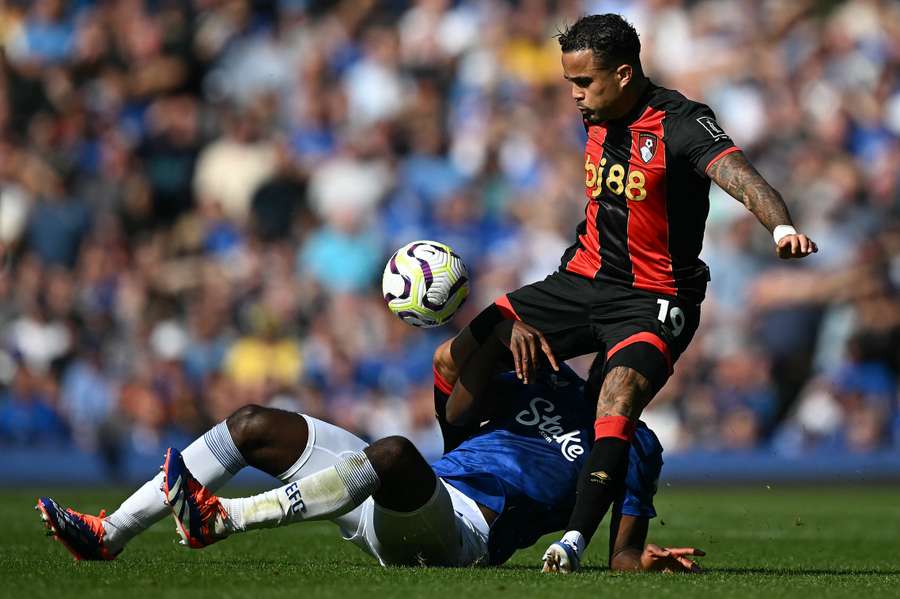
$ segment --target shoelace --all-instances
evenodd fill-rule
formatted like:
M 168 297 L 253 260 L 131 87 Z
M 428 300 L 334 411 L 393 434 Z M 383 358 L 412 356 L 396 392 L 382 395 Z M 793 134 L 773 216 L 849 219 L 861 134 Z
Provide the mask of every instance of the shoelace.
M 222 517 L 224 521 L 229 517 L 224 507 L 216 496 L 209 492 L 209 490 L 192 479 L 188 484 L 190 493 L 193 497 L 199 511 L 201 520 L 201 534 L 204 536 L 204 540 L 210 540 L 213 536 L 211 527 L 214 523 L 217 516 Z
M 66 512 L 75 519 L 85 524 L 90 532 L 101 542 L 105 532 L 101 521 L 106 517 L 106 509 L 101 509 L 98 516 L 95 516 L 78 512 L 70 508 L 67 508 Z

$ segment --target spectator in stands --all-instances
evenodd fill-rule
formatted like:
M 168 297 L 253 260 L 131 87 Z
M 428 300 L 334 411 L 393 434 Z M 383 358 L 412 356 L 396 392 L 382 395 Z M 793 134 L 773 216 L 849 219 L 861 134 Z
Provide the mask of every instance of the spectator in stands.
M 810 2 L 585 2 L 443 0 L 308 2 L 123 2 L 20 0 L 0 5 L 0 10 L 0 189 L 0 323 L 3 327 L 0 361 L 21 364 L 0 380 L 0 436 L 21 443 L 102 437 L 148 451 L 174 431 L 201 430 L 248 400 L 313 412 L 363 435 L 406 433 L 427 447 L 428 357 L 438 338 L 398 323 L 383 307 L 377 279 L 390 252 L 411 239 L 433 237 L 455 246 L 474 276 L 469 310 L 551 271 L 583 213 L 582 127 L 560 75 L 554 33 L 581 13 L 623 10 L 642 33 L 644 66 L 655 82 L 682 90 L 716 108 L 721 123 L 785 197 L 804 230 L 812 230 L 825 251 L 784 271 L 739 205 L 714 191 L 703 253 L 713 272 L 703 327 L 669 383 L 645 414 L 669 451 L 775 448 L 786 451 L 876 451 L 900 440 L 897 382 L 900 371 L 900 87 L 898 83 L 900 8 L 897 3 L 848 0 L 817 9 Z M 684 57 L 710 55 L 701 70 Z

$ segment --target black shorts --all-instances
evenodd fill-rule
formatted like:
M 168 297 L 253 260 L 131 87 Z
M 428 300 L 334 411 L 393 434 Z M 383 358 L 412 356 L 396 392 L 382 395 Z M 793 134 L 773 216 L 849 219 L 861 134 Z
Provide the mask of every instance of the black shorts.
M 558 270 L 542 281 L 528 285 L 498 298 L 495 303 L 507 317 L 518 319 L 539 329 L 548 340 L 557 359 L 562 360 L 597 352 L 589 377 L 590 392 L 599 392 L 599 385 L 606 373 L 615 366 L 626 366 L 639 372 L 651 382 L 654 393 L 660 389 L 671 374 L 674 363 L 687 347 L 699 324 L 700 305 L 678 298 L 593 280 Z

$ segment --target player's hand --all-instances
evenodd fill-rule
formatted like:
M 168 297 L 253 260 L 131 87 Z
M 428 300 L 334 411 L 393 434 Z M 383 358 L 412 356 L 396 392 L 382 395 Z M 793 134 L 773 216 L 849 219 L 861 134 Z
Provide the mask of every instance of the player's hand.
M 640 559 L 641 569 L 647 571 L 693 573 L 701 573 L 701 567 L 687 556 L 704 556 L 705 552 L 699 549 L 689 547 L 681 548 L 664 548 L 654 544 L 648 543 L 645 547 Z
M 509 349 L 512 354 L 517 377 L 525 383 L 528 383 L 538 363 L 539 357 L 539 350 L 545 355 L 554 370 L 559 371 L 557 362 L 550 346 L 543 334 L 535 328 L 518 320 L 508 320 L 498 325 L 496 332 L 501 342 Z
M 805 235 L 801 234 L 790 234 L 783 237 L 779 240 L 776 246 L 776 253 L 779 258 L 783 259 L 802 258 L 818 251 L 817 245 Z

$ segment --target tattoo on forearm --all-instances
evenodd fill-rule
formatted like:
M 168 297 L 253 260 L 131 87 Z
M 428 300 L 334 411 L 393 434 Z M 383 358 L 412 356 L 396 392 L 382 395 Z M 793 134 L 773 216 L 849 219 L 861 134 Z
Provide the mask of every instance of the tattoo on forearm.
M 714 163 L 709 169 L 708 174 L 720 187 L 747 207 L 770 232 L 778 225 L 792 224 L 789 212 L 780 194 L 770 186 L 741 152 L 732 152 Z

